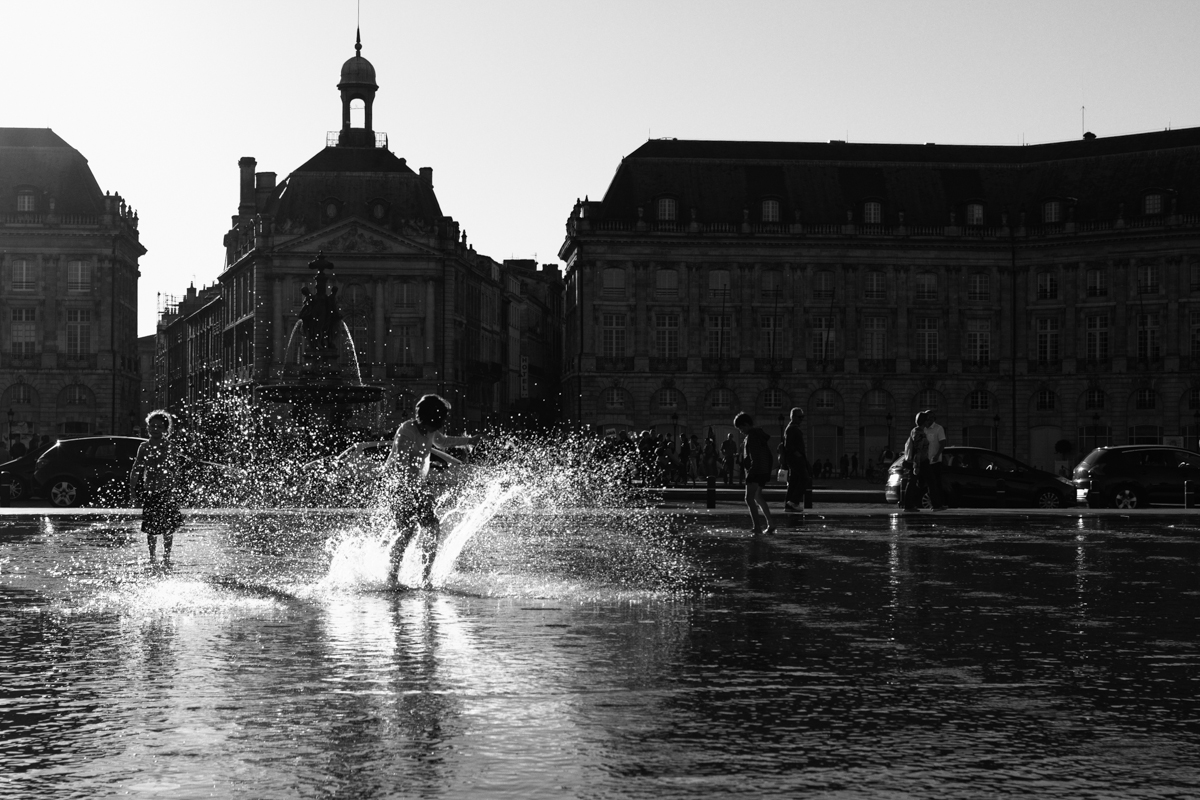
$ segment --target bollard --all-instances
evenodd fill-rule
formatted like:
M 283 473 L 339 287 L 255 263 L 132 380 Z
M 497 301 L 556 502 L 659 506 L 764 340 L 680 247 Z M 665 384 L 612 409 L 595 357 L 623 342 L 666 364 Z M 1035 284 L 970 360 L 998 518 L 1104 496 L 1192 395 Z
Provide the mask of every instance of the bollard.
M 706 505 L 708 509 L 714 509 L 716 506 L 716 480 L 714 476 L 707 476 L 706 495 Z

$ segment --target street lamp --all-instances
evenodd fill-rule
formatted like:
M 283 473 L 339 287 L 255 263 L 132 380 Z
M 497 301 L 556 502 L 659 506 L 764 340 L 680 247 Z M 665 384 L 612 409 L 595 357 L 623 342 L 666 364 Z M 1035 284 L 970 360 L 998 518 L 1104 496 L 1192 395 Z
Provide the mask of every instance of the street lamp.
M 890 447 L 892 432 L 892 428 L 893 416 L 890 412 L 886 414 L 887 434 L 887 442 L 886 449 L 890 451 Z
M 671 415 L 671 419 L 673 424 L 673 440 L 672 447 L 678 447 L 678 422 L 679 416 L 677 412 L 673 412 Z

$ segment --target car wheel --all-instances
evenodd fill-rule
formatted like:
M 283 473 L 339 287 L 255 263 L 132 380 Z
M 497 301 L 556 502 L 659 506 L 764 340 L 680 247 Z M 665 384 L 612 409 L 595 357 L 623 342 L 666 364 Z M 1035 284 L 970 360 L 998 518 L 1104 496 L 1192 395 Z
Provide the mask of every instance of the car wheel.
M 1061 507 L 1065 504 L 1061 495 L 1053 490 L 1047 489 L 1040 492 L 1036 498 L 1036 505 L 1040 508 L 1057 508 Z
M 7 491 L 7 496 L 9 500 L 20 500 L 27 499 L 29 492 L 25 482 L 20 476 L 10 473 L 6 473 L 0 477 L 0 491 Z
M 1120 509 L 1135 509 L 1146 505 L 1142 500 L 1139 490 L 1132 486 L 1121 486 L 1114 492 L 1113 499 L 1113 506 Z
M 85 495 L 84 487 L 78 480 L 68 477 L 59 477 L 49 482 L 47 494 L 52 504 L 57 507 L 77 507 L 83 502 Z
M 928 490 L 926 490 L 921 499 L 920 506 L 921 510 L 930 510 L 934 507 Z

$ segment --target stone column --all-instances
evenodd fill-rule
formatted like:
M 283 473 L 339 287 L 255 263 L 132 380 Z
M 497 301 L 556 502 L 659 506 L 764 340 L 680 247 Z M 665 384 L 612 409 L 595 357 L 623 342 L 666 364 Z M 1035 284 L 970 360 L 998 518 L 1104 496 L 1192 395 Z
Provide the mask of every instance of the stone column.
M 374 344 L 374 361 L 376 365 L 384 365 L 384 348 L 386 335 L 384 313 L 384 299 L 386 284 L 382 279 L 376 279 L 375 284 L 375 292 L 374 325 L 375 329 Z
M 426 282 L 425 303 L 425 331 L 424 336 L 425 364 L 434 364 L 435 326 L 435 285 L 432 279 Z

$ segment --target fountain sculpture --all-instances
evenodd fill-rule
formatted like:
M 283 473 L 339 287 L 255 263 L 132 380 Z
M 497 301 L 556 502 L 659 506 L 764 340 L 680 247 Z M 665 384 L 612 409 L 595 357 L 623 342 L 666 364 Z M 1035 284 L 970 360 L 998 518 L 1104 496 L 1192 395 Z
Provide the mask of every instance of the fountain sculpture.
M 308 266 L 315 271 L 314 288 L 302 287 L 305 300 L 300 316 L 289 337 L 278 383 L 258 386 L 254 394 L 258 400 L 291 404 L 295 415 L 311 416 L 320 408 L 328 408 L 333 419 L 341 421 L 350 414 L 353 406 L 376 402 L 382 398 L 384 391 L 381 387 L 363 384 L 353 340 L 338 308 L 337 289 L 331 280 L 334 265 L 320 252 Z

